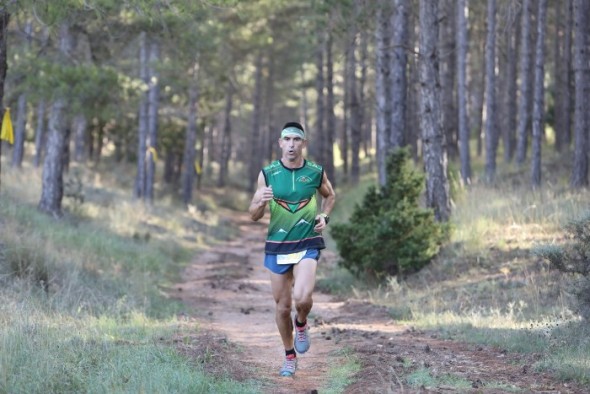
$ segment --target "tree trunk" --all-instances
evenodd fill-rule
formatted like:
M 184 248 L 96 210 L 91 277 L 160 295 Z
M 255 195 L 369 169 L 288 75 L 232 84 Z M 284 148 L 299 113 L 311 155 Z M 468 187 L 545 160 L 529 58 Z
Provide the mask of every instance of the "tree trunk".
M 503 103 L 502 128 L 503 143 L 504 149 L 504 162 L 508 163 L 513 159 L 516 144 L 517 94 L 517 48 L 518 26 L 516 19 L 519 14 L 517 10 L 515 20 L 508 21 L 509 26 L 506 29 L 505 35 L 506 39 L 506 55 L 505 70 Z
M 326 139 L 324 161 L 320 164 L 322 164 L 326 173 L 331 181 L 333 187 L 336 188 L 337 182 L 334 163 L 334 154 L 333 150 L 336 125 L 336 119 L 334 111 L 335 100 L 334 97 L 334 80 L 333 48 L 333 32 L 329 32 L 326 44 L 326 133 Z
M 40 99 L 37 105 L 36 118 L 37 116 L 37 124 L 35 132 L 35 154 L 33 164 L 35 168 L 39 168 L 43 154 L 46 140 L 45 135 L 45 99 Z
M 557 8 L 565 7 L 565 14 L 564 18 L 558 18 L 558 25 L 557 30 L 558 34 L 556 47 L 555 60 L 556 101 L 555 120 L 556 142 L 555 147 L 558 152 L 563 151 L 568 152 L 570 147 L 571 137 L 571 97 L 570 93 L 571 81 L 570 73 L 571 71 L 571 49 L 572 15 L 572 7 L 571 0 L 567 0 L 557 4 Z
M 469 125 L 467 113 L 467 80 L 466 75 L 467 69 L 466 65 L 468 48 L 466 15 L 467 7 L 466 0 L 458 0 L 457 5 L 457 49 L 456 56 L 457 73 L 458 115 L 459 151 L 461 166 L 461 175 L 463 183 L 467 185 L 471 184 L 470 139 Z
M 137 173 L 134 194 L 135 198 L 139 199 L 143 199 L 146 186 L 146 144 L 148 132 L 148 122 L 147 118 L 148 114 L 148 90 L 141 93 L 138 111 L 138 139 L 137 162 Z M 145 32 L 141 32 L 139 38 L 139 78 L 147 87 L 149 82 L 147 40 Z
M 362 143 L 365 156 L 369 158 L 371 167 L 372 163 L 372 157 L 369 152 L 372 145 L 371 142 L 371 119 L 370 108 L 367 112 L 368 107 L 366 104 L 366 98 L 365 91 L 367 78 L 368 64 L 368 56 L 369 36 L 366 30 L 362 29 L 360 36 L 360 60 L 359 60 L 361 72 L 358 89 L 359 103 L 360 126 L 362 137 Z
M 42 184 L 42 192 L 40 201 L 38 207 L 40 211 L 53 215 L 55 217 L 60 217 L 62 213 L 63 183 L 63 167 L 64 163 L 63 158 L 66 142 L 66 122 L 65 113 L 66 103 L 65 99 L 60 98 L 55 100 L 52 105 L 48 126 L 49 130 L 47 148 L 43 169 Z
M 520 67 L 519 71 L 520 89 L 518 108 L 517 150 L 516 155 L 516 161 L 518 165 L 523 165 L 526 158 L 526 154 L 528 142 L 528 133 L 530 121 L 530 104 L 529 100 L 531 85 L 531 79 L 532 75 L 531 70 L 531 23 L 530 19 L 531 11 L 531 0 L 524 0 L 523 4 L 522 15 L 520 58 Z
M 376 33 L 376 77 L 375 77 L 377 136 L 377 155 L 378 177 L 379 184 L 382 186 L 386 184 L 386 158 L 390 148 L 389 144 L 392 126 L 391 124 L 392 114 L 391 51 L 391 39 L 392 35 L 391 16 L 391 7 L 388 1 L 381 0 L 378 10 Z
M 0 8 L 0 129 L 1 129 L 3 117 L 5 112 L 5 108 L 3 104 L 5 82 L 7 69 L 8 68 L 7 61 L 7 31 L 10 15 L 6 9 L 7 8 Z M 1 177 L 1 154 L 3 141 L 0 139 L 0 179 Z
M 278 127 L 275 123 L 274 114 L 274 87 L 275 83 L 274 79 L 275 73 L 275 63 L 274 54 L 271 49 L 270 55 L 268 59 L 268 76 L 266 80 L 266 124 L 265 129 L 266 131 L 264 141 L 264 158 L 270 163 L 273 159 L 273 154 L 278 136 L 277 131 Z M 304 122 L 304 128 L 307 129 Z
M 575 93 L 574 124 L 574 144 L 575 148 L 571 183 L 572 187 L 577 188 L 583 187 L 588 185 L 588 129 L 589 125 L 588 116 L 590 109 L 589 101 L 590 93 L 590 48 L 589 27 L 590 3 L 588 0 L 574 0 L 574 7 L 573 11 L 574 17 L 574 50 L 573 61 Z
M 252 127 L 250 142 L 250 156 L 248 159 L 248 182 L 247 189 L 249 193 L 253 192 L 257 184 L 257 178 L 262 166 L 262 156 L 264 141 L 261 137 L 262 99 L 263 89 L 263 56 L 259 54 L 256 60 L 255 82 L 253 102 Z
M 486 159 L 485 170 L 487 183 L 494 181 L 496 173 L 496 158 L 498 137 L 496 119 L 496 74 L 495 76 L 496 62 L 495 50 L 496 46 L 496 0 L 488 0 L 487 15 L 487 28 L 485 58 L 486 82 L 485 86 L 486 106 L 485 138 L 486 152 Z
M 441 91 L 441 109 L 442 123 L 445 135 L 446 144 L 448 155 L 452 158 L 458 157 L 457 132 L 457 112 L 455 94 L 455 75 L 456 67 L 455 63 L 456 55 L 455 41 L 456 33 L 456 25 L 454 9 L 455 9 L 455 0 L 445 0 L 439 2 L 440 19 L 441 23 L 439 30 L 440 65 L 439 66 Z
M 544 50 L 545 46 L 545 28 L 547 8 L 547 0 L 539 0 L 538 6 L 537 27 L 537 37 L 535 53 L 534 89 L 533 100 L 533 113 L 532 136 L 533 136 L 532 147 L 531 183 L 535 188 L 541 185 L 541 148 L 544 126 L 544 71 L 545 54 Z
M 65 97 L 58 97 L 53 101 L 49 123 L 49 130 L 47 150 L 44 162 L 42 180 L 42 189 L 40 201 L 38 205 L 38 209 L 43 212 L 59 218 L 62 214 L 63 180 L 64 160 L 66 149 L 68 128 L 65 113 L 68 104 Z M 62 62 L 65 63 L 70 59 L 73 48 L 73 38 L 68 24 L 65 22 L 60 26 L 59 39 L 59 51 L 62 57 Z
M 199 90 L 198 79 L 198 65 L 195 65 L 192 70 L 193 74 L 191 80 L 188 91 L 188 104 L 187 127 L 185 137 L 182 171 L 182 198 L 185 205 L 192 203 L 192 198 L 194 179 L 196 172 L 195 168 L 197 131 L 197 122 Z
M 221 143 L 220 167 L 217 187 L 226 187 L 229 170 L 229 161 L 231 154 L 232 141 L 231 140 L 231 133 L 232 129 L 231 122 L 231 113 L 233 106 L 233 99 L 234 89 L 230 81 L 228 84 L 226 92 L 226 102 L 224 114 L 224 125 Z
M 74 153 L 74 159 L 78 162 L 82 163 L 86 161 L 86 157 L 87 151 L 86 147 L 87 137 L 87 126 L 88 122 L 84 114 L 80 114 L 75 116 L 72 122 L 72 127 L 74 131 Z
M 20 93 L 17 104 L 17 114 L 14 132 L 14 141 L 11 167 L 16 168 L 21 168 L 24 155 L 24 148 L 26 137 L 27 106 L 27 97 L 26 93 Z M 26 50 L 29 52 L 31 48 L 32 34 L 32 24 L 30 20 L 25 25 L 24 32 L 26 36 Z
M 316 51 L 316 69 L 317 71 L 315 84 L 317 97 L 316 104 L 316 121 L 315 130 L 313 134 L 315 138 L 315 143 L 312 144 L 312 149 L 310 153 L 314 153 L 316 162 L 324 163 L 325 159 L 324 155 L 326 150 L 326 140 L 324 130 L 324 116 L 325 112 L 324 97 L 324 51 L 325 43 L 323 30 L 318 31 L 318 41 Z
M 350 126 L 351 170 L 350 172 L 352 185 L 358 184 L 360 177 L 360 167 L 359 156 L 362 138 L 361 119 L 361 104 L 359 99 L 358 84 L 356 76 L 357 63 L 356 62 L 356 57 L 353 53 L 350 65 L 351 69 L 350 73 L 349 92 Z M 351 29 L 356 33 L 356 28 Z
M 154 198 L 155 168 L 157 149 L 158 115 L 159 105 L 159 74 L 157 68 L 157 64 L 160 58 L 160 50 L 159 43 L 154 40 L 150 40 L 149 63 L 148 68 L 150 81 L 148 95 L 148 111 L 147 128 L 148 132 L 146 142 L 146 182 L 144 195 L 149 204 L 153 204 Z
M 16 122 L 14 132 L 14 140 L 11 165 L 12 168 L 21 168 L 24 152 L 25 135 L 27 112 L 27 103 L 26 94 L 23 93 L 19 95 L 18 100 Z
M 393 31 L 393 55 L 391 60 L 392 102 L 391 135 L 390 133 L 389 144 L 390 149 L 398 148 L 405 145 L 405 141 L 404 134 L 407 127 L 406 115 L 407 107 L 407 55 L 406 53 L 408 45 L 408 17 L 410 5 L 409 0 L 395 0 L 394 5 L 395 9 L 393 13 L 392 25 Z
M 351 104 L 350 95 L 350 87 L 352 82 L 355 78 L 354 59 L 355 59 L 356 41 L 355 29 L 351 28 L 347 30 L 346 41 L 344 72 L 343 105 L 344 104 L 342 128 L 340 140 L 341 144 L 340 146 L 342 163 L 342 169 L 345 179 L 346 179 L 349 172 L 349 146 L 350 124 L 350 108 Z
M 420 123 L 422 131 L 422 135 L 426 176 L 426 196 L 427 206 L 433 208 L 435 216 L 438 221 L 448 221 L 450 214 L 449 186 L 447 176 L 447 158 L 445 148 L 445 136 L 441 123 L 440 96 L 439 87 L 437 83 L 438 69 L 437 37 L 438 33 L 438 3 L 428 0 L 420 0 L 420 75 L 421 93 L 420 98 L 421 108 Z

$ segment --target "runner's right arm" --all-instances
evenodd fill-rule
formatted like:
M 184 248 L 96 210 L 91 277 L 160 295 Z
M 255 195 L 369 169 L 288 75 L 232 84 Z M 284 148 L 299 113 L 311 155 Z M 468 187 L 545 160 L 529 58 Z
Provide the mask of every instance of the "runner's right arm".
M 251 203 L 249 207 L 249 212 L 253 221 L 257 221 L 264 216 L 266 206 L 268 202 L 273 199 L 272 185 L 267 187 L 264 175 L 263 175 L 262 170 L 258 176 L 257 189 L 252 199 Z

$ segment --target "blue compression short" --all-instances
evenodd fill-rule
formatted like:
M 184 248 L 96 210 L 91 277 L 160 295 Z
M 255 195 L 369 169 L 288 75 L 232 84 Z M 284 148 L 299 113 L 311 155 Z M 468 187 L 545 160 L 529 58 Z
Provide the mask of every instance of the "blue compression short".
M 272 272 L 278 274 L 284 274 L 288 272 L 292 269 L 295 264 L 277 264 L 277 255 L 271 254 L 266 254 L 264 261 L 264 266 Z M 318 261 L 321 255 L 320 250 L 316 249 L 309 249 L 303 257 L 299 261 L 306 259 L 313 259 Z

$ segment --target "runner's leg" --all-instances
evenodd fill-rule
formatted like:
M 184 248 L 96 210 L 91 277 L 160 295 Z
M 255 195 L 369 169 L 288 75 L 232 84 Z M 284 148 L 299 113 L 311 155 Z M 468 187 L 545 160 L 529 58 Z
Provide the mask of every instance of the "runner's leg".
M 307 317 L 311 310 L 313 303 L 312 294 L 315 286 L 317 262 L 315 259 L 306 258 L 302 260 L 294 266 L 293 273 L 294 278 L 293 293 L 293 298 L 295 302 L 295 306 L 297 313 L 298 320 L 301 324 L 306 321 Z
M 271 272 L 270 276 L 272 292 L 276 305 L 275 316 L 276 322 L 285 350 L 289 350 L 293 348 L 293 325 L 291 317 L 292 300 L 291 293 L 293 282 L 293 271 L 290 271 L 284 274 L 278 274 Z

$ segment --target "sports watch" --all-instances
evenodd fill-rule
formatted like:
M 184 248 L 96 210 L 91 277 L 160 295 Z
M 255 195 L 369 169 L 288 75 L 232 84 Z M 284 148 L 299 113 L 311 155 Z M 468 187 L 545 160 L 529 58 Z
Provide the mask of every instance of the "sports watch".
M 325 221 L 326 226 L 329 222 L 330 218 L 327 214 L 323 213 L 322 212 L 319 216 L 323 217 Z

